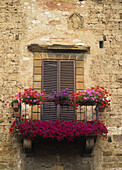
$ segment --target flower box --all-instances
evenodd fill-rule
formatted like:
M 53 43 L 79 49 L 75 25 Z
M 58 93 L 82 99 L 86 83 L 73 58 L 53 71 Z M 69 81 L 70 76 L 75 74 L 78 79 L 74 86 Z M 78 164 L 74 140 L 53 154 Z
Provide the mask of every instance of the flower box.
M 20 98 L 21 96 L 22 103 L 28 104 L 31 105 L 41 105 L 41 104 L 46 98 L 47 97 L 43 97 L 47 94 L 43 91 L 37 92 L 36 90 L 29 88 L 30 89 L 25 89 L 23 93 L 21 93 Z
M 28 102 L 23 100 L 22 102 L 26 104 L 33 105 L 41 105 L 36 103 L 37 102 L 32 102 L 28 101 Z
M 97 102 L 91 101 L 77 101 L 76 103 L 81 106 L 92 106 L 97 104 Z
M 55 101 L 55 105 L 65 106 L 69 106 L 70 105 L 70 101 L 62 100 L 58 100 L 60 101 Z
M 74 106 L 77 108 L 79 104 L 80 106 L 87 105 L 85 106 L 90 105 L 96 105 L 94 104 L 105 106 L 103 107 L 107 107 L 109 106 L 111 101 L 109 97 L 112 95 L 110 94 L 102 87 L 97 86 L 95 87 L 91 87 L 93 88 L 83 90 L 78 92 L 79 93 L 73 93 L 72 101 L 74 102 Z
M 55 92 L 57 91 L 52 91 L 48 97 L 48 100 L 51 101 L 55 102 L 56 105 L 62 105 L 60 106 L 70 105 L 71 103 L 72 96 L 72 92 L 68 90 L 68 88 L 65 89 L 60 91 Z

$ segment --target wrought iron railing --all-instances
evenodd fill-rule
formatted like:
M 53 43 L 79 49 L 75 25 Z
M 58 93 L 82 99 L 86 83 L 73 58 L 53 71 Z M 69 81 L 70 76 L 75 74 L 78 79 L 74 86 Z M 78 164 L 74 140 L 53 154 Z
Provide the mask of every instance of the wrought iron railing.
M 60 120 L 60 121 L 64 120 L 68 121 L 69 120 L 80 120 L 80 121 L 84 119 L 88 120 L 99 119 L 99 105 L 96 104 L 92 105 L 87 105 L 79 106 L 77 110 L 71 106 L 67 105 L 66 106 L 64 105 L 61 106 L 57 105 L 56 106 L 54 102 L 48 102 L 48 105 L 47 102 L 43 102 L 43 104 L 39 105 L 35 105 L 29 106 L 28 104 L 24 104 L 20 102 L 19 107 L 19 117 L 21 117 L 37 119 L 45 121 L 46 120 Z

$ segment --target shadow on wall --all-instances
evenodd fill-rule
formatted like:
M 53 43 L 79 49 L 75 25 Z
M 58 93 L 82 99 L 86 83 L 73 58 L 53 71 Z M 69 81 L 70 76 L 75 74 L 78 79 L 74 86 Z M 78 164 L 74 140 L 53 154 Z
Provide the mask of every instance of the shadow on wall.
M 49 142 L 45 143 L 34 143 L 33 148 L 33 154 L 31 155 L 26 156 L 24 159 L 24 170 L 89 170 L 93 169 L 93 158 L 91 157 L 82 157 L 81 154 L 81 143 L 53 143 Z

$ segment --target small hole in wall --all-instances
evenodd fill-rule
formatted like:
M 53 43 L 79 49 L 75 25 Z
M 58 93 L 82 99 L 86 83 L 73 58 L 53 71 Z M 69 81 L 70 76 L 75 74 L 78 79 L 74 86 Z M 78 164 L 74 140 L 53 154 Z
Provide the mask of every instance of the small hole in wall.
M 103 48 L 103 41 L 99 41 L 99 48 Z
M 112 142 L 112 141 L 111 137 L 108 137 L 108 142 Z

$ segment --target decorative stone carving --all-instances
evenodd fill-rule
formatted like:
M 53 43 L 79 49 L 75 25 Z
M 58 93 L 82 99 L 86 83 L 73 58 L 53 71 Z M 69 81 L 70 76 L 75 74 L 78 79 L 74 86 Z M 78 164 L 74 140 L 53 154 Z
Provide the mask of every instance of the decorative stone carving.
M 82 29 L 83 27 L 84 20 L 82 16 L 78 13 L 74 13 L 69 17 L 68 22 L 68 28 L 71 29 Z

